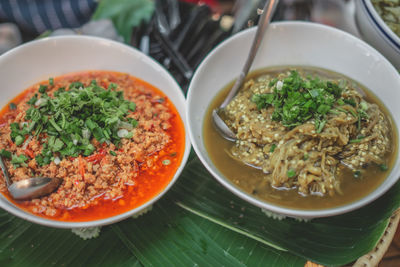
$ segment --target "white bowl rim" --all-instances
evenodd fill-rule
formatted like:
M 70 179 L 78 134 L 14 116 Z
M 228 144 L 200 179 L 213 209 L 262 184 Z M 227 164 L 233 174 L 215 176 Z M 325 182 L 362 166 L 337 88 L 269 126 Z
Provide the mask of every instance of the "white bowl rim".
M 372 22 L 378 29 L 381 34 L 383 34 L 393 47 L 394 46 L 400 53 L 400 37 L 394 33 L 384 21 L 383 19 L 378 13 L 374 7 L 371 1 L 372 0 L 361 0 L 361 4 L 365 9 L 366 12 L 370 18 Z
M 377 193 L 379 186 L 369 194 L 351 203 L 327 209 L 312 210 L 300 209 L 293 209 L 269 203 L 251 196 L 232 184 L 229 180 L 221 176 L 212 169 L 207 163 L 206 158 L 201 152 L 199 145 L 196 140 L 195 133 L 192 132 L 192 123 L 189 118 L 191 109 L 189 104 L 193 101 L 191 91 L 192 84 L 195 80 L 197 70 L 203 65 L 206 60 L 219 50 L 223 48 L 228 42 L 232 42 L 234 38 L 247 34 L 252 31 L 256 32 L 256 26 L 237 33 L 222 42 L 209 53 L 203 60 L 196 70 L 188 87 L 186 116 L 188 120 L 189 129 L 189 133 L 193 148 L 202 163 L 215 179 L 227 189 L 240 198 L 256 206 L 271 212 L 291 217 L 308 219 L 333 216 L 338 215 L 352 211 L 362 207 L 370 203 L 378 198 L 388 191 L 400 178 L 394 179 L 391 180 L 384 189 Z M 355 42 L 362 43 L 381 57 L 381 60 L 385 61 L 391 71 L 397 72 L 393 65 L 379 52 L 375 48 L 358 38 L 345 31 L 326 25 L 318 23 L 303 21 L 281 21 L 270 23 L 278 27 L 295 27 L 300 25 L 304 27 L 313 28 L 319 28 L 328 31 L 335 31 L 350 39 Z M 394 125 L 396 129 L 399 136 L 399 125 Z M 399 158 L 399 150 L 395 158 Z M 204 124 L 204 117 L 200 123 Z
M 101 42 L 113 47 L 114 48 L 122 49 L 136 55 L 140 54 L 142 56 L 152 65 L 160 71 L 164 72 L 169 76 L 177 94 L 177 100 L 184 105 L 184 113 L 180 115 L 185 131 L 185 145 L 184 154 L 182 158 L 181 163 L 174 175 L 166 187 L 161 190 L 157 195 L 142 205 L 126 212 L 102 219 L 87 221 L 79 221 L 75 222 L 54 220 L 38 216 L 23 210 L 16 206 L 3 196 L 0 196 L 12 206 L 10 207 L 3 203 L 3 200 L 0 200 L 0 207 L 10 213 L 18 217 L 31 222 L 45 226 L 57 228 L 73 229 L 76 228 L 89 228 L 103 226 L 119 222 L 141 212 L 150 207 L 165 194 L 166 194 L 175 183 L 181 174 L 186 164 L 189 157 L 191 147 L 190 138 L 188 132 L 188 127 L 185 110 L 187 109 L 184 93 L 174 77 L 157 61 L 133 47 L 120 42 L 101 37 L 82 35 L 68 35 L 66 36 L 59 36 L 47 37 L 30 41 L 16 47 L 0 55 L 0 62 L 5 59 L 19 53 L 23 50 L 42 43 L 47 43 L 53 40 L 71 40 L 75 41 L 84 40 L 88 42 Z

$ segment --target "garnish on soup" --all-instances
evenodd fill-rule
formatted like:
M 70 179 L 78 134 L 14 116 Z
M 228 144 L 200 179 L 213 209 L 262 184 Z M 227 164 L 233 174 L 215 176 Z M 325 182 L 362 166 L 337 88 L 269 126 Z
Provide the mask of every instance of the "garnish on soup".
M 396 35 L 400 37 L 400 1 L 396 0 L 371 0 L 372 3 L 374 7 L 379 15 L 387 25 Z

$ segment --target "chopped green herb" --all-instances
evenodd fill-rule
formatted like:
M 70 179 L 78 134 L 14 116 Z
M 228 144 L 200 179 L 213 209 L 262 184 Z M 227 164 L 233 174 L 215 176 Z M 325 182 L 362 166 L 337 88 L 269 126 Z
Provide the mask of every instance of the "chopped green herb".
M 54 84 L 54 78 L 49 78 L 49 85 L 53 86 Z
M 277 146 L 276 144 L 272 144 L 270 148 L 270 151 L 271 153 L 274 152 L 274 151 Z
M 388 166 L 385 164 L 380 164 L 379 166 L 381 171 L 387 171 L 388 170 Z
M 358 118 L 358 114 L 352 109 L 347 110 L 350 112 L 353 117 Z
M 305 79 L 301 77 L 297 71 L 291 71 L 290 75 L 282 81 L 272 80 L 269 85 L 273 88 L 273 93 L 263 94 L 255 94 L 251 97 L 251 101 L 255 103 L 258 109 L 268 108 L 273 105 L 274 109 L 272 115 L 272 119 L 276 121 L 281 121 L 285 127 L 291 128 L 301 124 L 310 119 L 314 118 L 316 122 L 315 126 L 316 132 L 321 132 L 326 124 L 325 116 L 331 111 L 334 103 L 344 104 L 344 100 L 340 99 L 342 91 L 338 84 L 328 81 L 323 81 L 318 78 L 307 77 Z
M 291 169 L 287 171 L 287 175 L 289 178 L 293 178 L 296 174 L 295 170 Z
M 270 81 L 269 86 L 270 87 L 271 87 L 275 85 L 277 83 L 278 79 L 276 78 L 274 78 Z
M 16 104 L 12 103 L 10 103 L 9 106 L 10 110 L 16 110 L 17 108 Z
M 337 100 L 337 104 L 339 105 L 343 105 L 346 103 L 342 100 L 344 99 L 341 99 L 341 98 Z
M 64 142 L 54 136 L 50 136 L 48 140 L 48 146 L 51 151 L 56 152 L 60 151 L 63 147 L 64 146 Z
M 38 136 L 44 133 L 47 137 L 40 142 L 43 146 L 41 153 L 36 156 L 36 162 L 41 166 L 48 164 L 57 156 L 61 159 L 68 156 L 75 157 L 80 155 L 89 156 L 95 151 L 95 147 L 91 143 L 91 138 L 95 138 L 99 143 L 112 143 L 117 146 L 120 144 L 122 137 L 118 136 L 118 131 L 122 128 L 130 131 L 122 138 L 131 138 L 133 135 L 133 128 L 137 126 L 138 122 L 132 118 L 127 118 L 128 114 L 136 109 L 135 103 L 124 99 L 122 91 L 116 91 L 117 85 L 110 82 L 109 90 L 98 85 L 94 80 L 87 86 L 78 81 L 70 83 L 68 91 L 63 87 L 58 88 L 53 97 L 46 94 L 47 86 L 41 85 L 39 89 L 40 99 L 36 93 L 28 102 L 31 106 L 26 112 L 25 118 L 26 123 L 22 124 L 14 123 L 10 124 L 11 132 L 10 136 L 16 145 L 20 145 L 24 142 L 26 135 Z M 51 77 L 48 82 L 51 84 Z
M 38 92 L 42 94 L 44 94 L 46 91 L 48 87 L 45 85 L 40 85 Z
M 321 133 L 326 123 L 326 120 L 325 119 L 321 121 L 319 120 L 315 120 L 315 124 L 316 130 L 317 133 Z
M 128 118 L 128 122 L 132 125 L 133 128 L 137 127 L 138 123 L 138 121 L 132 118 Z
M 77 89 L 82 88 L 84 87 L 83 83 L 76 81 L 78 82 L 72 82 L 69 87 L 69 89 Z
M 11 159 L 12 155 L 12 154 L 11 152 L 4 149 L 1 149 L 0 151 L 0 155 L 5 158 L 10 159 Z
M 24 155 L 18 155 L 20 156 L 14 155 L 12 155 L 11 163 L 15 166 L 14 167 L 24 166 L 27 164 L 25 163 L 28 159 L 28 157 Z
M 62 87 L 58 88 L 59 89 L 55 92 L 54 93 L 54 97 L 58 97 L 60 93 L 64 92 L 65 91 L 65 87 Z
M 358 143 L 362 141 L 365 137 L 365 136 L 360 135 L 356 138 L 358 139 L 353 139 L 348 142 L 350 143 Z
M 35 94 L 27 103 L 32 106 L 36 103 L 37 99 L 37 96 L 39 95 Z
M 361 101 L 360 105 L 360 109 L 364 111 L 368 109 L 368 105 L 365 101 Z
M 164 165 L 168 165 L 172 162 L 168 159 L 166 159 L 162 161 L 162 164 Z
M 353 176 L 356 178 L 360 178 L 361 174 L 361 171 L 359 170 L 357 170 L 353 172 Z
M 340 115 L 340 112 L 336 109 L 333 109 L 329 110 L 329 113 L 331 113 L 335 115 Z
M 124 138 L 132 138 L 133 136 L 133 132 L 131 131 L 129 132 L 127 132 L 129 133 L 125 135 Z
M 134 111 L 135 111 L 136 107 L 136 104 L 132 102 L 129 102 L 129 110 Z
M 24 142 L 24 138 L 22 136 L 18 135 L 19 136 L 16 136 L 15 140 L 15 144 L 18 146 L 22 144 Z
M 54 129 L 58 131 L 59 132 L 63 131 L 62 130 L 57 124 L 54 120 L 53 116 L 51 119 L 49 119 L 50 124 L 54 127 Z
M 308 153 L 304 153 L 303 158 L 303 160 L 308 160 L 309 158 L 309 154 Z
M 336 110 L 338 110 L 347 114 L 350 112 L 345 109 L 340 107 L 337 107 Z
M 43 166 L 49 164 L 51 162 L 51 158 L 49 156 L 45 156 L 41 154 L 40 154 L 35 157 L 36 162 L 39 166 Z
M 369 117 L 368 113 L 364 112 L 366 111 L 362 109 L 359 109 L 358 112 L 360 118 L 363 118 L 368 119 Z
M 356 107 L 356 103 L 354 99 L 350 98 L 352 99 L 343 99 L 343 101 L 347 104 L 352 105 L 350 106 Z
M 116 156 L 117 155 L 116 152 L 115 152 L 111 150 L 109 152 L 112 156 Z
M 108 90 L 112 90 L 117 88 L 118 87 L 117 84 L 113 83 L 110 83 L 108 87 Z

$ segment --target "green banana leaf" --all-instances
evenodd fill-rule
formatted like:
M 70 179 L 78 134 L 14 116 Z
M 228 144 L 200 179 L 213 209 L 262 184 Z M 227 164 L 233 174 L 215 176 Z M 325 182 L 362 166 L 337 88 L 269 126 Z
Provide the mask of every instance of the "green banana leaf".
M 153 211 L 137 219 L 129 219 L 114 225 L 103 227 L 99 238 L 84 240 L 76 236 L 69 230 L 54 229 L 32 224 L 10 215 L 3 211 L 0 212 L 0 266 L 112 266 L 211 266 L 265 266 L 304 266 L 305 260 L 286 252 L 280 252 L 248 237 L 235 233 L 207 220 L 187 212 L 168 200 L 163 200 L 154 206 Z
M 388 224 L 388 220 L 393 213 L 400 205 L 400 183 L 398 183 L 382 197 L 365 207 L 343 215 L 313 220 L 306 222 L 289 218 L 282 220 L 273 219 L 267 216 L 258 208 L 236 197 L 216 182 L 202 165 L 199 160 L 195 159 L 190 162 L 178 183 L 173 189 L 173 194 L 179 206 L 195 214 L 208 219 L 216 223 L 273 247 L 289 251 L 297 255 L 324 265 L 342 265 L 353 261 L 373 249 L 382 235 Z
M 110 227 L 104 227 L 101 232 L 98 238 L 85 241 L 73 233 L 69 230 L 56 229 L 45 227 L 28 222 L 8 214 L 1 210 L 0 213 L 0 266 L 101 266 L 135 266 L 140 264 L 134 255 L 124 248 L 123 242 L 119 239 L 115 238 L 115 234 Z
M 117 234 L 137 257 L 143 265 L 148 266 L 304 266 L 305 260 L 285 252 L 279 252 L 254 240 L 228 230 L 207 220 L 185 211 L 167 201 L 161 201 L 153 211 L 132 223 L 121 223 L 113 226 Z
M 292 219 L 276 220 L 266 216 L 260 209 L 241 200 L 225 189 L 210 176 L 198 159 L 194 157 L 185 169 L 177 183 L 165 197 L 154 205 L 153 210 L 136 219 L 130 218 L 119 223 L 102 227 L 99 237 L 84 241 L 69 230 L 55 229 L 33 224 L 13 216 L 4 211 L 0 211 L 0 266 L 141 266 L 303 266 L 307 260 L 330 266 L 337 266 L 349 263 L 371 250 L 381 237 L 388 223 L 388 218 L 400 205 L 400 183 L 396 185 L 382 197 L 366 207 L 347 214 L 328 218 L 317 219 L 307 222 Z

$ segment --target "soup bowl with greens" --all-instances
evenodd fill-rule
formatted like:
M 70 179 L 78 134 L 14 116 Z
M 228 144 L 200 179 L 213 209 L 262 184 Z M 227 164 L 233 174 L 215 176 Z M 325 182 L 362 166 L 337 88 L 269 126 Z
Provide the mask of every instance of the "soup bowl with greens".
M 324 25 L 302 22 L 282 22 L 271 24 L 262 43 L 247 79 L 233 100 L 220 112 L 220 116 L 235 134 L 237 140 L 233 142 L 223 139 L 215 129 L 211 116 L 212 110 L 219 106 L 230 89 L 246 58 L 255 29 L 249 29 L 238 34 L 219 45 L 202 63 L 197 70 L 190 85 L 187 98 L 189 129 L 193 146 L 201 161 L 214 177 L 230 191 L 245 200 L 268 211 L 293 217 L 310 218 L 336 215 L 356 209 L 374 200 L 386 192 L 398 179 L 400 173 L 398 151 L 400 108 L 396 101 L 400 96 L 400 76 L 394 67 L 376 50 L 362 41 L 344 32 Z
M 390 61 L 399 69 L 400 67 L 400 1 L 376 0 L 359 0 L 355 2 L 355 19 L 362 38 L 372 45 L 377 49 Z
M 185 98 L 179 86 L 169 73 L 155 61 L 133 48 L 107 39 L 83 36 L 61 36 L 42 39 L 27 43 L 0 56 L 0 79 L 2 83 L 0 105 L 0 153 L 12 182 L 24 181 L 31 177 L 45 177 L 62 179 L 61 185 L 54 192 L 34 199 L 15 199 L 9 194 L 3 174 L 0 174 L 0 208 L 29 221 L 47 226 L 63 228 L 82 228 L 99 226 L 114 223 L 149 210 L 152 204 L 163 196 L 177 179 L 184 166 L 190 151 L 190 146 L 185 117 Z

